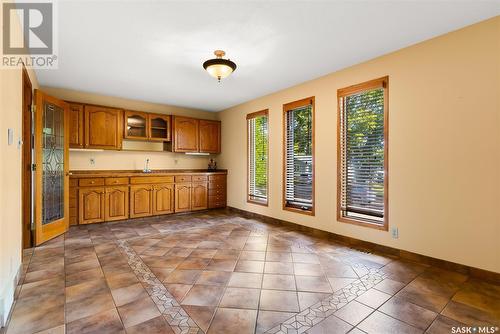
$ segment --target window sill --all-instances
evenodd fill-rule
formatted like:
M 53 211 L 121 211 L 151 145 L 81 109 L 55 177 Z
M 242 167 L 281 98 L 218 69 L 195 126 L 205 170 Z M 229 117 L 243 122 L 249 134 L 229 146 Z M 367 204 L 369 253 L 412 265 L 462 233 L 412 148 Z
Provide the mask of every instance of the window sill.
M 255 204 L 257 205 L 266 206 L 267 208 L 268 204 L 268 201 L 266 200 L 260 200 L 247 198 L 247 203 Z
M 301 214 L 312 216 L 315 216 L 314 207 L 311 208 L 311 210 L 304 210 L 296 207 L 284 205 L 283 208 L 283 210 Z
M 375 223 L 371 223 L 359 220 L 342 217 L 338 216 L 337 219 L 339 222 L 351 224 L 370 228 L 378 230 L 387 231 L 388 231 L 388 223 L 386 222 L 385 221 L 383 225 L 380 225 Z

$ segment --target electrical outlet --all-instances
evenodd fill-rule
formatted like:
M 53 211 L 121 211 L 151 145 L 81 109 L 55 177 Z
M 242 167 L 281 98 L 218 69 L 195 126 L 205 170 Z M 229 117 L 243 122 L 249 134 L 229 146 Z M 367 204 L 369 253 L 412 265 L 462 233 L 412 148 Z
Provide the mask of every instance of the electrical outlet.
M 90 158 L 89 161 L 89 162 L 91 166 L 95 166 L 95 159 L 94 158 Z
M 392 226 L 391 231 L 392 238 L 397 239 L 399 238 L 399 232 L 397 227 L 393 227 Z
M 178 160 L 176 159 L 174 159 L 174 164 L 177 165 L 178 164 Z

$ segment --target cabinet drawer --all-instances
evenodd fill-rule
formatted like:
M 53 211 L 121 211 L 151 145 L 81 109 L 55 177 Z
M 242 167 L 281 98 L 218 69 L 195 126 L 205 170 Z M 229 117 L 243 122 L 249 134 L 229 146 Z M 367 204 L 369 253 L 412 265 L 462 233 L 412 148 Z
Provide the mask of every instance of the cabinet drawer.
M 106 178 L 105 181 L 105 185 L 126 185 L 129 183 L 129 179 L 126 177 L 118 177 L 114 178 Z
M 173 183 L 174 181 L 174 177 L 172 176 L 143 176 L 139 177 L 131 177 L 130 180 L 130 184 L 143 184 L 162 183 Z
M 222 174 L 216 174 L 212 175 L 209 175 L 209 181 L 211 182 L 215 181 L 216 182 L 225 182 L 226 180 L 226 175 Z
M 190 175 L 183 175 L 181 176 L 175 176 L 175 181 L 176 183 L 185 182 L 191 182 L 192 178 L 192 176 Z
M 203 182 L 208 181 L 208 176 L 204 175 L 193 175 L 192 177 L 192 181 L 195 182 Z
M 226 189 L 226 182 L 214 182 L 210 181 L 209 184 L 209 189 Z
M 226 190 L 225 187 L 223 188 L 213 188 L 209 189 L 209 196 L 224 196 L 224 198 L 226 194 Z
M 79 186 L 99 186 L 104 185 L 104 178 L 87 178 L 89 179 L 84 178 L 79 180 Z
M 217 196 L 209 196 L 209 199 L 208 204 L 209 208 L 218 208 L 225 207 L 226 205 L 226 197 L 224 196 L 219 196 L 215 195 Z

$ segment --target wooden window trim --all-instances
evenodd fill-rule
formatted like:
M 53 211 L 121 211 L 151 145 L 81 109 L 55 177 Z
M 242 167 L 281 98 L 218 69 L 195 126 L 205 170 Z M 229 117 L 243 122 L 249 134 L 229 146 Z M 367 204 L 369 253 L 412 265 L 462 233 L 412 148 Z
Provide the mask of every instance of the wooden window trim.
M 268 119 L 268 125 L 269 123 L 269 112 L 268 108 L 263 110 L 247 114 L 246 116 L 247 148 L 247 197 L 247 203 L 249 203 L 263 206 L 268 207 L 269 199 L 269 124 L 268 127 L 268 145 L 266 165 L 266 175 L 267 181 L 266 186 L 267 200 L 259 200 L 251 198 L 250 194 L 249 179 L 250 174 L 249 165 L 249 154 L 250 150 L 248 120 L 256 118 L 262 116 L 266 116 Z
M 303 99 L 284 104 L 283 107 L 283 120 L 282 124 L 283 128 L 282 157 L 283 162 L 282 171 L 283 176 L 282 191 L 282 209 L 286 211 L 312 216 L 315 216 L 315 143 L 315 97 L 311 96 Z M 311 210 L 303 210 L 295 207 L 287 206 L 286 201 L 286 120 L 287 112 L 294 109 L 306 106 L 308 105 L 312 105 L 312 169 L 313 173 L 312 182 L 312 205 Z
M 389 151 L 389 139 L 388 135 L 389 123 L 389 77 L 386 76 L 337 90 L 337 177 L 337 221 L 384 231 L 388 231 L 389 227 L 389 207 L 388 203 L 389 189 L 389 175 L 388 171 Z M 341 139 L 341 119 L 340 115 L 341 111 L 341 98 L 352 94 L 383 87 L 384 89 L 384 220 L 382 225 L 367 222 L 351 218 L 342 217 L 341 210 L 341 180 L 342 176 L 341 171 L 341 149 L 340 145 Z

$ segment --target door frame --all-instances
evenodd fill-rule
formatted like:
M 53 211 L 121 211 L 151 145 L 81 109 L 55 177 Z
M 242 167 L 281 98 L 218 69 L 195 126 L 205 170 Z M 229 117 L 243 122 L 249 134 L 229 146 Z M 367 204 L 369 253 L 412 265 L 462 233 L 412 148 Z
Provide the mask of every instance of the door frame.
M 22 177 L 21 187 L 22 197 L 22 214 L 21 214 L 23 249 L 29 248 L 33 247 L 32 222 L 33 203 L 32 170 L 32 151 L 33 147 L 32 143 L 33 137 L 32 124 L 32 109 L 33 93 L 32 84 L 28 72 L 23 64 L 22 71 L 22 155 L 21 173 Z

